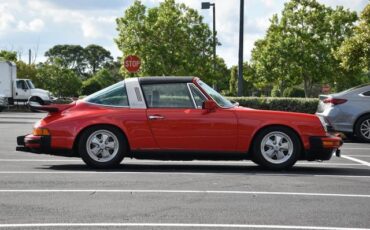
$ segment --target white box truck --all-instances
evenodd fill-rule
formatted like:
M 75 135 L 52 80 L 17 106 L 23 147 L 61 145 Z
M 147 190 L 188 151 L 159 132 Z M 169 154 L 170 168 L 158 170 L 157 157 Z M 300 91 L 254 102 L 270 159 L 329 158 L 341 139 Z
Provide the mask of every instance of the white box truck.
M 9 105 L 13 105 L 15 101 L 16 102 L 26 102 L 31 98 L 41 104 L 50 104 L 51 100 L 51 96 L 49 91 L 41 89 L 35 88 L 31 80 L 27 79 L 16 79 L 16 73 L 17 69 L 15 63 L 7 61 L 0 61 L 0 96 L 7 99 Z

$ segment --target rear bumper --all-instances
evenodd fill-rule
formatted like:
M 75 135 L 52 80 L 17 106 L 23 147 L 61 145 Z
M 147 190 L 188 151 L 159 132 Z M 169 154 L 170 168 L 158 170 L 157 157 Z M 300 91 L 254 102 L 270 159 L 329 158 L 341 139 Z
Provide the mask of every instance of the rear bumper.
M 51 148 L 51 137 L 49 136 L 35 136 L 31 134 L 24 136 L 18 136 L 17 139 L 17 145 L 16 150 L 19 151 L 32 152 L 45 153 L 50 152 Z
M 335 132 L 333 131 L 340 132 L 345 132 L 352 133 L 353 131 L 353 127 L 355 120 L 353 120 L 353 117 L 347 115 L 342 113 L 339 107 L 331 107 L 320 113 L 317 112 L 316 115 L 322 118 L 324 118 L 327 123 L 326 126 L 328 130 L 328 132 Z
M 22 136 L 18 136 L 17 139 L 17 144 L 16 151 L 28 152 L 33 153 L 42 154 L 47 154 L 61 156 L 66 156 L 71 157 L 75 156 L 72 150 L 68 149 L 53 149 L 51 146 L 51 136 L 37 136 L 30 134 L 28 135 Z
M 340 137 L 332 136 L 325 136 L 321 137 L 310 137 L 309 142 L 310 140 L 310 147 L 306 152 L 306 160 L 328 160 L 333 156 L 331 155 L 335 154 L 339 157 L 340 156 L 340 152 L 339 148 L 342 146 L 343 142 L 341 138 Z

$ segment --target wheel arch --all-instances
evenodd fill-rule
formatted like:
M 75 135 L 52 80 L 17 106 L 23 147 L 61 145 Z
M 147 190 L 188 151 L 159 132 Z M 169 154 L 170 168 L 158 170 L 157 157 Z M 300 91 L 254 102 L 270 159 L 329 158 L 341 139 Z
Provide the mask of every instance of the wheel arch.
M 127 136 L 125 132 L 121 128 L 116 125 L 107 123 L 99 123 L 97 124 L 92 124 L 85 127 L 80 130 L 79 131 L 74 140 L 73 145 L 73 151 L 75 154 L 75 155 L 79 156 L 78 149 L 78 144 L 82 134 L 83 134 L 83 132 L 90 128 L 97 126 L 108 126 L 113 128 L 119 131 L 124 137 L 127 144 L 127 151 L 130 152 L 131 148 L 130 149 L 130 144 Z
M 261 127 L 257 130 L 256 130 L 252 136 L 252 138 L 248 150 L 250 156 L 253 157 L 253 147 L 255 143 L 255 140 L 258 134 L 264 130 L 271 127 L 281 127 L 286 128 L 290 130 L 297 135 L 298 138 L 300 142 L 301 149 L 304 150 L 304 146 L 302 138 L 299 132 L 294 128 L 290 126 L 283 124 L 268 124 Z
M 353 133 L 355 133 L 355 129 L 360 119 L 364 117 L 365 116 L 370 116 L 370 111 L 368 111 L 364 113 L 357 117 L 353 125 Z
M 29 97 L 28 101 L 32 101 L 30 100 L 35 99 L 44 103 L 44 101 L 40 96 L 36 95 L 33 95 Z

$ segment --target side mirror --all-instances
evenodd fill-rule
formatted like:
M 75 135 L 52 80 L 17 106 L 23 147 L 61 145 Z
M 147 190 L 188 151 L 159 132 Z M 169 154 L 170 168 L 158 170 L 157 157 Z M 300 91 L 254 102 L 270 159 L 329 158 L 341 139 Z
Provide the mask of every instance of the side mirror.
M 202 109 L 207 109 L 205 110 L 211 111 L 215 110 L 217 107 L 216 101 L 215 103 L 213 100 L 207 100 L 205 101 L 204 101 L 202 105 Z

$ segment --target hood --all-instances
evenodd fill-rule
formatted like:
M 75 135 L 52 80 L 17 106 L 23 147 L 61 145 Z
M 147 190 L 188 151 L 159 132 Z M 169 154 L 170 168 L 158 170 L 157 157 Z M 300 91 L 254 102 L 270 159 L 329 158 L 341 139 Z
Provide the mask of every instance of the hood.
M 49 91 L 43 89 L 35 88 L 31 90 L 35 93 L 41 94 L 45 94 L 45 95 L 49 94 Z
M 273 120 L 277 120 L 298 121 L 305 121 L 310 122 L 315 121 L 319 121 L 316 115 L 312 114 L 304 113 L 292 112 L 282 111 L 266 110 L 254 109 L 238 106 L 240 107 L 234 108 L 238 111 L 240 111 L 240 114 L 253 114 L 263 119 Z

